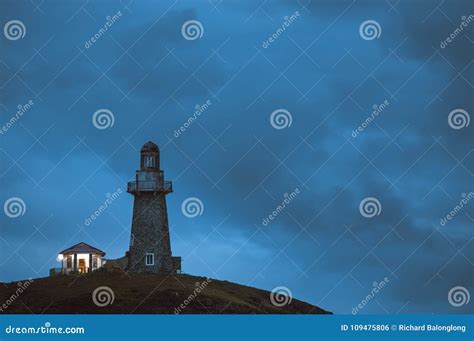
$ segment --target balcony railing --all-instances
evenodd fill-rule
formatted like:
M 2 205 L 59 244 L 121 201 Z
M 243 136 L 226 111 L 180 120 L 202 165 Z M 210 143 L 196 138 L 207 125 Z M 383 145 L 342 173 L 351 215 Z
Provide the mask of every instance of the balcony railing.
M 95 266 L 92 270 L 90 267 L 81 267 L 76 269 L 72 268 L 51 268 L 50 271 L 50 277 L 52 277 L 60 275 L 70 274 L 87 273 L 97 269 Z
M 130 193 L 140 192 L 144 191 L 157 192 L 162 192 L 169 193 L 173 191 L 172 188 L 172 182 L 170 181 L 163 181 L 162 183 L 158 183 L 154 181 L 130 181 L 132 182 L 128 182 L 128 187 L 127 191 Z

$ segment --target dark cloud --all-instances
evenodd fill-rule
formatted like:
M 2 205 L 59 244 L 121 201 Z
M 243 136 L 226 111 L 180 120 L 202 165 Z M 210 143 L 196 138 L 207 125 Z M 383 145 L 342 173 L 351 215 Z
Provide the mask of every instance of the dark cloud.
M 261 6 L 251 1 L 226 2 L 214 8 L 210 5 L 132 3 L 127 9 L 115 1 L 90 4 L 78 12 L 78 6 L 45 1 L 39 12 L 28 2 L 3 2 L 0 6 L 0 24 L 19 18 L 28 27 L 25 39 L 14 41 L 0 38 L 1 124 L 13 117 L 17 106 L 33 99 L 36 104 L 3 134 L 0 161 L 2 201 L 17 195 L 27 203 L 27 213 L 19 219 L 1 218 L 2 281 L 47 274 L 47 268 L 55 266 L 55 251 L 81 240 L 105 249 L 109 257 L 120 257 L 127 248 L 133 198 L 125 192 L 92 226 L 84 227 L 84 219 L 99 206 L 107 194 L 124 187 L 138 166 L 138 149 L 147 139 L 160 144 L 165 175 L 176 182 L 168 203 L 174 255 L 183 255 L 185 271 L 269 289 L 282 284 L 290 288 L 295 296 L 336 312 L 349 313 L 370 291 L 374 282 L 389 278 L 390 282 L 363 313 L 441 313 L 472 312 L 472 305 L 454 309 L 447 300 L 448 290 L 460 284 L 474 293 L 472 273 L 472 201 L 444 227 L 439 220 L 453 209 L 470 189 L 474 168 L 472 152 L 472 125 L 456 131 L 448 125 L 448 114 L 458 107 L 472 113 L 470 56 L 472 29 L 461 34 L 444 50 L 438 44 L 459 24 L 460 16 L 473 12 L 468 0 L 442 6 L 428 17 L 437 4 L 429 1 L 399 1 L 393 10 L 387 2 L 359 1 L 309 1 L 306 6 L 286 1 Z M 203 215 L 192 220 L 181 215 L 181 202 L 192 195 L 202 199 L 205 209 Z M 359 37 L 359 24 L 368 19 L 378 20 L 382 28 L 381 38 L 367 42 Z M 194 18 L 203 22 L 203 38 L 189 42 L 181 36 L 181 24 Z M 124 15 L 88 50 L 83 45 L 105 22 L 105 17 L 120 10 Z M 114 113 L 115 123 L 111 129 L 97 130 L 91 122 L 94 111 L 106 107 Z M 282 107 L 292 113 L 292 126 L 278 131 L 270 125 L 270 113 Z M 376 197 L 382 204 L 381 214 L 371 219 L 360 216 L 359 203 L 366 197 Z M 302 14 L 267 49 L 261 46 L 296 9 Z M 302 192 L 266 227 L 261 223 L 296 187 Z M 207 99 L 213 103 L 177 139 L 173 134 Z M 390 103 L 355 139 L 351 133 L 369 117 L 375 104 Z M 40 53 L 32 57 L 49 40 Z

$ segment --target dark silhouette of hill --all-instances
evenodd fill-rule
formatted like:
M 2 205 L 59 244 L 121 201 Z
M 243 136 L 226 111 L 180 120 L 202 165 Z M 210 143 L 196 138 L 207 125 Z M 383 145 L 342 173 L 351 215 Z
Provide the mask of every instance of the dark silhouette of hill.
M 85 314 L 89 313 L 128 314 L 132 313 L 153 314 L 172 314 L 176 313 L 189 314 L 329 314 L 329 312 L 307 303 L 294 299 L 280 307 L 273 305 L 270 299 L 271 292 L 229 282 L 182 274 L 169 276 L 155 274 L 135 273 L 126 274 L 121 271 L 96 271 L 89 274 L 81 274 L 34 279 L 30 285 L 25 288 L 24 282 L 0 283 L 0 303 L 10 303 L 0 307 L 0 313 L 15 314 L 41 313 L 48 314 Z M 113 290 L 113 302 L 110 294 L 105 291 L 95 297 L 99 304 L 110 303 L 100 308 L 93 300 L 93 290 L 104 286 Z M 289 299 L 285 296 L 280 296 L 280 302 Z M 19 293 L 18 287 L 24 287 L 23 291 Z

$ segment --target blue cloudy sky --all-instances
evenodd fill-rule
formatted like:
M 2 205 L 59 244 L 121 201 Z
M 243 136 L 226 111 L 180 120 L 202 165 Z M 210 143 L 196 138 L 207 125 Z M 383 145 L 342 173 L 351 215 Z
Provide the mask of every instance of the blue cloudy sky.
M 468 124 L 473 112 L 473 5 L 471 1 L 350 1 L 308 0 L 240 1 L 28 1 L 6 0 L 0 1 L 0 25 L 5 29 L 0 38 L 0 173 L 2 206 L 11 198 L 20 198 L 26 207 L 17 218 L 4 208 L 0 220 L 0 281 L 8 281 L 48 275 L 58 251 L 82 240 L 104 250 L 109 258 L 121 257 L 128 248 L 133 199 L 124 189 L 138 167 L 138 150 L 149 139 L 160 145 L 162 169 L 175 186 L 168 203 L 173 255 L 183 256 L 183 272 L 226 280 L 269 290 L 283 285 L 295 297 L 337 313 L 349 313 L 372 291 L 374 282 L 389 281 L 359 313 L 473 313 L 474 299 L 458 307 L 451 304 L 447 294 L 454 286 L 474 295 L 473 202 L 469 200 L 474 183 L 473 123 Z M 181 203 L 192 196 L 203 202 L 202 214 L 191 219 L 182 214 Z M 90 226 L 83 223 L 110 195 L 120 189 L 122 193 Z M 100 109 L 108 109 L 114 120 L 103 129 L 95 128 L 92 115 Z M 374 217 L 363 217 L 359 205 L 366 198 L 375 198 L 380 204 Z M 197 104 L 212 103 L 177 138 L 175 132 L 193 115 Z M 268 224 L 261 223 L 297 188 L 300 193 Z M 200 23 L 197 36 L 182 34 L 183 23 L 194 19 Z M 443 225 L 440 220 L 454 210 L 464 198 L 466 202 Z M 111 16 L 118 15 L 104 33 L 99 33 Z M 20 20 L 20 33 L 6 30 Z M 20 116 L 15 112 L 30 102 L 34 103 Z M 370 122 L 357 134 L 352 133 L 370 117 Z M 271 122 L 271 114 L 278 109 L 278 120 Z M 383 109 L 374 116 L 374 104 Z

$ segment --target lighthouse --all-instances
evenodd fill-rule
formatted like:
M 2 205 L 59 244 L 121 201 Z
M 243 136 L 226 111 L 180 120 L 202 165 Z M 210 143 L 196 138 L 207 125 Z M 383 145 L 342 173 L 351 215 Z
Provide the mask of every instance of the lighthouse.
M 166 195 L 172 192 L 172 182 L 164 180 L 164 173 L 160 168 L 160 152 L 158 146 L 150 141 L 143 145 L 140 152 L 140 169 L 136 171 L 135 181 L 128 182 L 128 192 L 134 196 L 133 217 L 132 222 L 130 244 L 128 255 L 128 272 L 151 272 L 165 274 L 174 274 L 181 271 L 181 257 L 172 257 L 169 232 Z

